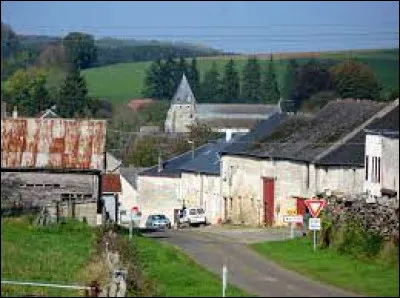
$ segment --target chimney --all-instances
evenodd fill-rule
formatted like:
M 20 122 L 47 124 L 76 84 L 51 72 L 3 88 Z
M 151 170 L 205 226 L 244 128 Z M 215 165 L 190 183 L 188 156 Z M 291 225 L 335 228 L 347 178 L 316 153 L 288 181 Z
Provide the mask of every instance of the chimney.
M 226 131 L 226 142 L 230 142 L 232 138 L 232 130 L 228 129 Z
M 158 159 L 158 172 L 161 172 L 163 169 L 163 164 L 161 156 L 161 152 L 159 152 Z
M 13 118 L 18 118 L 18 115 L 17 106 L 14 106 L 13 115 L 12 113 Z

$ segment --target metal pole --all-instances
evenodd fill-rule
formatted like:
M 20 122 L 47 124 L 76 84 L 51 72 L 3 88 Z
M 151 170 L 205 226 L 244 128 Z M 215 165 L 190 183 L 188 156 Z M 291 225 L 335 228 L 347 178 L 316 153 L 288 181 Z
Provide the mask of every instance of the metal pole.
M 314 246 L 313 244 L 314 250 L 315 252 L 316 250 L 316 230 L 314 230 L 313 233 L 313 238 L 314 242 L 313 240 L 314 244 L 313 242 Z
M 133 223 L 132 215 L 132 211 L 131 209 L 131 214 L 129 224 L 129 238 L 131 241 L 132 237 Z
M 291 237 L 291 239 L 294 239 L 294 224 L 292 223 L 290 223 Z
M 3 280 L 2 279 L 1 284 L 19 285 L 30 286 L 43 287 L 62 288 L 73 289 L 86 290 L 86 289 L 90 290 L 92 287 L 87 286 L 69 285 L 54 284 L 46 283 L 29 282 L 25 282 L 11 281 Z

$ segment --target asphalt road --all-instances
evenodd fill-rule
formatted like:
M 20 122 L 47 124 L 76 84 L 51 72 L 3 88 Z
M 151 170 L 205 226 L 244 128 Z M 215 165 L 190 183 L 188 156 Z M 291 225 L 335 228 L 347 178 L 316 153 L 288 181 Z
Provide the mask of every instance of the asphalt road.
M 148 233 L 148 237 L 167 242 L 180 248 L 205 268 L 221 276 L 223 263 L 227 264 L 228 268 L 228 278 L 229 282 L 248 292 L 261 297 L 355 297 L 356 295 L 342 290 L 329 285 L 321 284 L 294 272 L 285 269 L 259 255 L 248 247 L 245 241 L 239 241 L 234 237 L 229 237 L 221 233 L 208 233 L 204 230 L 170 230 L 163 232 Z M 242 237 L 246 238 L 246 233 L 242 231 Z

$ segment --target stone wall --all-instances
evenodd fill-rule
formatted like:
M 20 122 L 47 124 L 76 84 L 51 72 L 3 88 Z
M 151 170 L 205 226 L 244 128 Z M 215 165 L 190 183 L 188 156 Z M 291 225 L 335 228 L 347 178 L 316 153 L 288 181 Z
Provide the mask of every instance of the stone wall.
M 384 197 L 378 198 L 375 203 L 367 203 L 365 197 L 359 196 L 355 198 L 344 198 L 333 196 L 325 198 L 328 202 L 328 206 L 326 208 L 327 216 L 332 219 L 334 223 L 341 224 L 347 219 L 354 219 L 360 221 L 368 231 L 374 231 L 387 238 L 393 236 L 398 238 L 399 232 L 399 201 L 395 199 Z

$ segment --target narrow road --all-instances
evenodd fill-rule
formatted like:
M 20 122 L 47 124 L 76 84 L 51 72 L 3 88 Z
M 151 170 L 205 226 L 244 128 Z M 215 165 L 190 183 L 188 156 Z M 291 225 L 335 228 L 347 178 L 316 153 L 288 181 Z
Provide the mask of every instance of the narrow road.
M 281 267 L 261 256 L 252 250 L 244 243 L 228 237 L 215 234 L 193 231 L 195 230 L 169 230 L 165 232 L 148 233 L 148 237 L 168 242 L 179 247 L 200 264 L 209 270 L 221 276 L 222 267 L 225 262 L 228 266 L 228 276 L 229 282 L 250 293 L 263 297 L 355 297 L 356 295 L 328 285 L 324 285 Z

